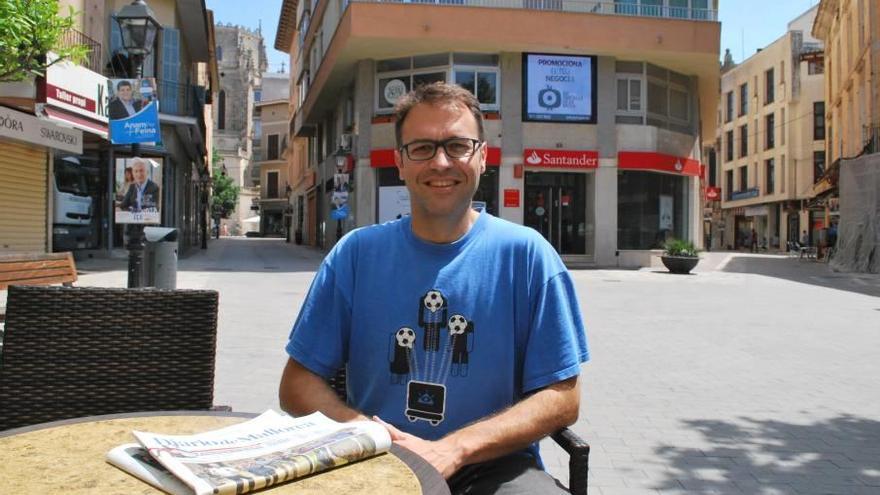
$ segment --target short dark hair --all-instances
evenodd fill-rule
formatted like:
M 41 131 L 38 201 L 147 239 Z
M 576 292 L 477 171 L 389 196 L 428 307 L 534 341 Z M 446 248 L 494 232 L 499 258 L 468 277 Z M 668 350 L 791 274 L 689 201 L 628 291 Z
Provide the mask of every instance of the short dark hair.
M 394 109 L 395 125 L 395 136 L 398 149 L 402 146 L 402 130 L 403 124 L 410 111 L 417 105 L 423 103 L 434 105 L 462 106 L 469 110 L 476 120 L 478 131 L 478 137 L 480 141 L 485 141 L 485 136 L 482 111 L 480 109 L 478 100 L 471 92 L 458 85 L 440 81 L 419 86 L 414 90 L 400 97 L 397 102 Z
M 116 89 L 118 90 L 125 86 L 127 86 L 131 89 L 132 85 L 129 81 L 125 80 L 118 81 Z

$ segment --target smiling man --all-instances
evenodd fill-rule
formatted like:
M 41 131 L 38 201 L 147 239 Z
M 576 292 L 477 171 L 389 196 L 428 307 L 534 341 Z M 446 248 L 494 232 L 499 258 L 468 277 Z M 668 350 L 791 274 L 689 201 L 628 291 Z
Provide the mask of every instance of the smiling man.
M 571 278 L 554 249 L 535 231 L 471 209 L 471 201 L 486 165 L 486 147 L 481 110 L 472 94 L 458 86 L 434 82 L 402 97 L 396 106 L 396 164 L 411 196 L 411 216 L 384 224 L 357 229 L 340 240 L 321 265 L 286 345 L 289 358 L 278 390 L 282 408 L 295 415 L 319 411 L 340 421 L 370 417 L 385 424 L 394 441 L 422 456 L 445 476 L 453 494 L 548 494 L 565 492 L 556 481 L 542 470 L 537 441 L 578 418 L 580 365 L 588 359 L 586 338 Z M 343 365 L 348 367 L 348 401 L 341 402 L 324 381 Z

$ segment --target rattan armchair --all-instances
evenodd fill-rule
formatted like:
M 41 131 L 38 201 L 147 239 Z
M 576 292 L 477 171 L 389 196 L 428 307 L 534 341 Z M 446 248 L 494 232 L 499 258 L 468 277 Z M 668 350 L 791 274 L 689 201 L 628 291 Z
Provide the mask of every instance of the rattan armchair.
M 100 288 L 38 287 L 11 286 L 8 293 L 5 335 L 0 357 L 0 430 L 74 417 L 140 411 L 181 410 L 205 410 L 212 409 L 218 299 L 216 291 Z
M 569 454 L 569 490 L 572 495 L 587 495 L 589 461 L 590 445 L 568 428 L 563 428 L 555 433 L 550 437 Z M 346 382 L 346 370 L 345 367 L 338 369 L 335 375 L 327 381 L 330 386 L 343 401 L 347 401 Z

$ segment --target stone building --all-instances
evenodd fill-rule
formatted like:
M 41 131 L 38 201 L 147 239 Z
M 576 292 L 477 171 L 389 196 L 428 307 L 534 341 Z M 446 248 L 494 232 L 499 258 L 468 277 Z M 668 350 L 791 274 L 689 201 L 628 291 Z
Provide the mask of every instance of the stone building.
M 258 171 L 254 166 L 252 140 L 254 136 L 253 114 L 254 102 L 260 99 L 259 90 L 261 75 L 267 67 L 267 57 L 262 35 L 259 30 L 253 31 L 241 26 L 219 24 L 215 27 L 217 64 L 220 75 L 220 90 L 216 107 L 214 126 L 214 146 L 221 158 L 221 163 L 216 164 L 241 187 L 238 204 L 235 211 L 228 218 L 221 221 L 231 235 L 239 235 L 248 231 L 258 231 L 259 221 L 248 220 L 256 217 L 258 204 L 259 193 L 257 187 L 259 179 Z
M 289 75 L 285 73 L 263 73 L 259 90 L 260 100 L 255 102 L 254 117 L 255 132 L 253 140 L 254 174 L 259 176 L 259 199 L 260 211 L 259 231 L 262 236 L 289 236 L 289 221 L 291 212 L 288 206 L 290 198 L 291 188 L 288 177 L 287 163 Z

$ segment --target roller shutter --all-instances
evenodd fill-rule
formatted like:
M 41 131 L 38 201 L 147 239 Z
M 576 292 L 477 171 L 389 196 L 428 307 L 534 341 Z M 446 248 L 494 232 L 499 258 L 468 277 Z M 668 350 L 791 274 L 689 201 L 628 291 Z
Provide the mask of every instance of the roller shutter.
M 47 236 L 48 203 L 47 198 L 47 148 L 33 146 L 0 138 L 0 252 L 46 252 L 48 247 Z

